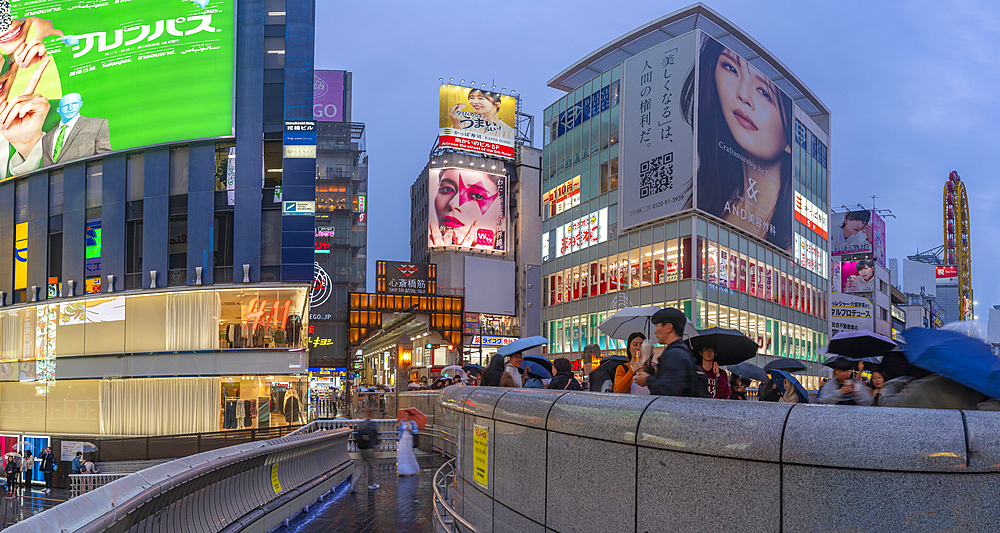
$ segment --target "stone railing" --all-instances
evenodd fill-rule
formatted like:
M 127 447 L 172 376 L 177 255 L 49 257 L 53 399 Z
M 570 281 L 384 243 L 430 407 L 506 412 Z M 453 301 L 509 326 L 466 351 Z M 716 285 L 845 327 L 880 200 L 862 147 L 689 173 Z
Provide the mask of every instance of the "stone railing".
M 520 389 L 457 387 L 440 391 L 441 405 L 457 414 L 458 452 L 454 509 L 479 532 L 579 532 L 728 531 L 755 532 L 1000 531 L 996 502 L 1000 491 L 1000 413 L 992 412 L 788 404 Z

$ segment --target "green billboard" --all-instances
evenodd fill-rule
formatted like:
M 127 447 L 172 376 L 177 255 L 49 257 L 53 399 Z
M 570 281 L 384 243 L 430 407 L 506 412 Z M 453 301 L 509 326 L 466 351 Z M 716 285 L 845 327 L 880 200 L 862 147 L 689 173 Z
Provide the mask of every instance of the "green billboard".
M 59 165 L 107 152 L 171 142 L 233 135 L 234 0 L 0 0 L 0 119 L 0 180 L 55 164 Z

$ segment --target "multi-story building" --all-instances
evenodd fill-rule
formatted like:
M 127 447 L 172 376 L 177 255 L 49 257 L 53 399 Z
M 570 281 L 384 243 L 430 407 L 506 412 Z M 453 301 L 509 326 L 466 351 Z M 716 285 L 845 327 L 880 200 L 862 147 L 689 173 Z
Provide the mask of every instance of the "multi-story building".
M 314 116 L 317 122 L 316 218 L 315 239 L 315 278 L 310 297 L 310 365 L 315 368 L 334 368 L 335 377 L 346 371 L 348 351 L 348 293 L 365 292 L 367 260 L 368 157 L 365 150 L 365 124 L 351 121 L 352 73 L 343 71 L 316 71 L 314 97 Z
M 551 357 L 580 358 L 584 345 L 595 342 L 605 349 L 621 349 L 625 343 L 609 339 L 597 326 L 624 306 L 661 306 L 681 308 L 699 329 L 715 326 L 739 329 L 759 342 L 759 356 L 752 361 L 762 365 L 777 357 L 801 358 L 810 370 L 803 384 L 816 388 L 822 359 L 817 352 L 828 339 L 829 250 L 827 225 L 831 182 L 829 170 L 830 112 L 799 78 L 754 39 L 708 7 L 698 3 L 637 28 L 580 59 L 549 82 L 549 86 L 568 93 L 545 110 L 542 175 L 543 249 L 543 330 Z M 769 143 L 767 151 L 750 138 L 766 128 Z
M 33 150 L 18 144 L 0 183 L 0 234 L 11 253 L 0 265 L 0 432 L 39 435 L 65 432 L 121 435 L 189 433 L 305 422 L 309 289 L 314 270 L 315 134 L 312 122 L 313 0 L 174 2 L 134 0 L 125 12 L 115 5 L 88 9 L 86 20 L 72 19 L 80 41 L 49 49 L 53 60 L 37 89 L 62 110 Z M 155 29 L 140 46 L 104 51 L 95 70 L 95 30 L 140 22 Z M 56 28 L 74 15 L 66 9 L 47 13 Z

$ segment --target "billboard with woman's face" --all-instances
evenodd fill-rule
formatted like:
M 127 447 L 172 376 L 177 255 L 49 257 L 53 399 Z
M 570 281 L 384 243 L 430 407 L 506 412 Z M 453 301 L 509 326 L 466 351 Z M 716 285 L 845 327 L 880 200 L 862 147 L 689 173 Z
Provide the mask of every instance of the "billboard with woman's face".
M 428 249 L 451 247 L 502 252 L 506 251 L 508 182 L 506 176 L 462 168 L 435 168 L 429 170 L 429 226 Z
M 792 226 L 794 194 L 792 178 L 792 100 L 769 79 L 737 54 L 709 36 L 701 34 L 698 78 L 697 208 L 722 219 L 784 250 L 791 251 L 793 244 Z
M 516 99 L 493 91 L 445 84 L 440 87 L 439 135 L 438 145 L 491 156 L 515 160 L 515 121 Z

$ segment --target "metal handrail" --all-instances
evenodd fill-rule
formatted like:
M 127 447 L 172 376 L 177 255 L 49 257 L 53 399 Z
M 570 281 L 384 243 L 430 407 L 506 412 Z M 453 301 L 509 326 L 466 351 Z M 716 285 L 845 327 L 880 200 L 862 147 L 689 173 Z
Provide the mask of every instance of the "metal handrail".
M 130 475 L 135 472 L 112 472 L 108 473 L 91 473 L 69 474 L 71 497 L 81 496 L 80 495 L 97 489 L 112 482 Z
M 433 479 L 434 497 L 433 501 L 434 513 L 434 529 L 436 533 L 440 531 L 452 533 L 463 532 L 475 533 L 476 529 L 456 512 L 446 500 L 448 486 L 454 484 L 454 465 L 455 457 L 445 462 L 436 472 Z M 451 522 L 446 521 L 446 517 L 450 518 Z M 442 490 L 446 493 L 443 497 Z

